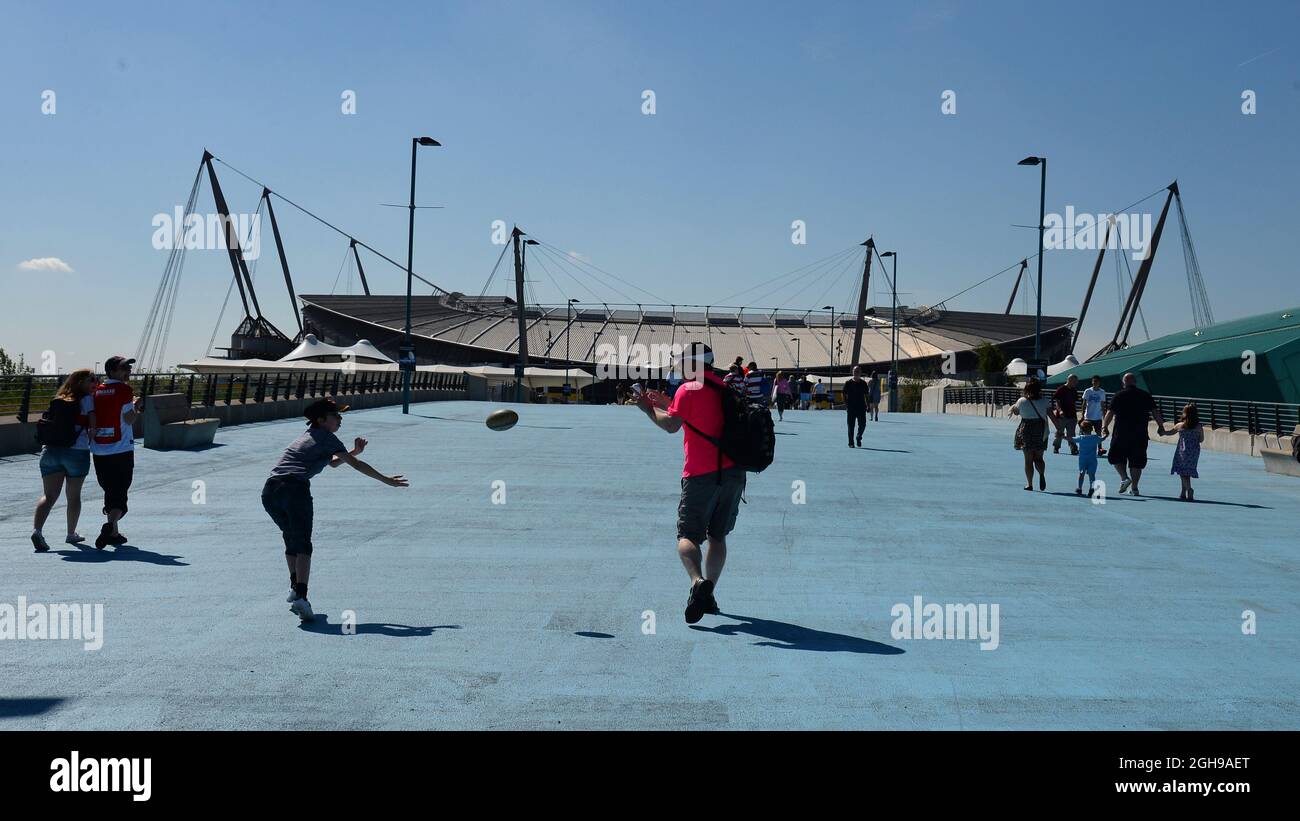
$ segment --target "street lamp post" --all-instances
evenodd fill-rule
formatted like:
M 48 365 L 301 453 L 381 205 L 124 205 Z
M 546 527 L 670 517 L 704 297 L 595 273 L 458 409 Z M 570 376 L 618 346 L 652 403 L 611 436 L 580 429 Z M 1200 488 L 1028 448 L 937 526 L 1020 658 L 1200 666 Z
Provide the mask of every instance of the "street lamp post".
M 823 306 L 823 310 L 831 310 L 830 345 L 830 361 L 829 380 L 833 387 L 835 359 L 834 337 L 835 317 L 835 310 L 833 305 Z
M 888 381 L 889 393 L 888 412 L 897 412 L 898 360 L 899 334 L 897 312 L 898 308 L 897 295 L 897 252 L 890 251 L 880 254 L 881 258 L 889 257 L 893 258 L 892 273 L 891 347 L 891 368 Z
M 402 414 L 409 414 L 411 386 L 411 375 L 415 367 L 415 356 L 411 333 L 412 311 L 413 243 L 416 179 L 417 147 L 422 146 L 441 146 L 439 142 L 429 137 L 412 138 L 410 196 L 408 209 L 409 213 L 408 226 L 408 250 L 405 310 L 404 341 L 401 351 L 402 391 Z
M 1037 273 L 1037 301 L 1035 321 L 1034 363 L 1032 367 L 1037 368 L 1041 366 L 1041 328 L 1042 306 L 1043 268 L 1044 250 L 1043 246 L 1045 226 L 1045 186 L 1047 163 L 1047 158 L 1031 156 L 1021 160 L 1017 165 L 1026 166 L 1040 165 L 1040 208 L 1039 233 L 1037 254 L 1038 258 Z
M 570 350 L 570 341 L 572 325 L 572 306 L 579 300 L 571 298 L 567 300 L 568 322 L 566 329 L 566 368 L 564 388 L 563 391 L 565 404 L 568 405 L 569 381 L 569 370 L 571 365 Z
M 796 344 L 796 356 L 795 371 L 799 370 L 801 367 L 801 339 L 793 335 L 790 336 Z

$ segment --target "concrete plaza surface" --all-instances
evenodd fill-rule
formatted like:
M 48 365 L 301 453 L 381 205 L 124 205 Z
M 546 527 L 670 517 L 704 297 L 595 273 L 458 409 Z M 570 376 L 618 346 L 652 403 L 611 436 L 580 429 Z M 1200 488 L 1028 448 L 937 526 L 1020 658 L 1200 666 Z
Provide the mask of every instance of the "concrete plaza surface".
M 0 602 L 103 604 L 104 646 L 90 651 L 74 640 L 0 640 L 0 729 L 507 728 L 886 728 L 893 729 L 1108 728 L 1300 728 L 1300 580 L 1296 520 L 1300 481 L 1266 473 L 1257 459 L 1204 452 L 1196 504 L 1179 503 L 1167 446 L 1154 446 L 1143 498 L 1113 497 L 1100 506 L 1074 496 L 1075 459 L 1048 453 L 1048 493 L 1025 493 L 1011 422 L 964 416 L 894 415 L 868 426 L 865 450 L 848 449 L 841 412 L 791 412 L 779 426 L 777 461 L 750 481 L 717 595 L 723 612 L 689 628 L 682 619 L 688 584 L 674 551 L 681 445 L 630 407 L 526 406 L 516 429 L 497 434 L 481 424 L 493 404 L 444 402 L 348 413 L 340 437 L 368 436 L 364 460 L 411 478 L 410 489 L 390 489 L 344 466 L 315 479 L 316 547 L 310 594 L 319 622 L 303 628 L 287 609 L 283 546 L 258 497 L 268 469 L 303 425 L 286 420 L 221 429 L 215 447 L 195 452 L 137 451 L 136 478 L 123 528 L 132 546 L 99 552 L 62 545 L 63 501 L 45 527 L 54 551 L 37 556 L 27 538 L 39 478 L 35 456 L 0 459 Z M 998 605 L 997 648 L 982 651 L 979 639 L 907 639 L 891 637 L 892 607 L 924 603 Z M 90 477 L 81 531 L 94 539 L 101 493 Z M 1257 633 L 1243 634 L 1243 611 L 1254 611 Z

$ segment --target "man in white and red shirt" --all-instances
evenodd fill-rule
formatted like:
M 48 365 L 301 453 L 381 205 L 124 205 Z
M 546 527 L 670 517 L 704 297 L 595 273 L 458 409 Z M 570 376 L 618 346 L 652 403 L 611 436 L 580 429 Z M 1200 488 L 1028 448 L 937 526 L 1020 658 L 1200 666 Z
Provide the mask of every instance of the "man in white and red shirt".
M 745 471 L 719 450 L 711 440 L 721 438 L 724 424 L 722 392 L 730 390 L 712 371 L 713 352 L 703 342 L 694 342 L 680 359 L 686 380 L 681 384 L 671 402 L 662 394 L 652 390 L 640 398 L 639 406 L 656 425 L 672 434 L 684 428 L 684 464 L 678 513 L 678 554 L 692 581 L 685 614 L 686 623 L 697 623 L 704 614 L 720 613 L 713 591 L 726 559 L 726 537 L 734 528 L 746 480 Z M 702 556 L 701 546 L 707 537 L 707 557 Z
M 128 511 L 127 496 L 133 479 L 134 455 L 133 425 L 139 414 L 132 390 L 128 382 L 134 360 L 121 356 L 112 356 L 105 363 L 106 378 L 95 388 L 93 397 L 96 426 L 89 440 L 98 483 L 104 492 L 104 513 L 107 519 L 95 543 L 97 549 L 125 544 L 127 539 L 118 528 L 118 522 Z

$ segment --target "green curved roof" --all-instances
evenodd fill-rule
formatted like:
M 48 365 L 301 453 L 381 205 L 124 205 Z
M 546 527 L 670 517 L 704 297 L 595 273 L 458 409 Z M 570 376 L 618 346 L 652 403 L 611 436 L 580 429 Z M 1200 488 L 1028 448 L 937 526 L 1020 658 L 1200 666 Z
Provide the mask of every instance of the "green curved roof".
M 1072 373 L 1086 384 L 1094 374 L 1102 377 L 1103 385 L 1109 391 L 1119 390 L 1123 374 L 1132 370 L 1138 377 L 1139 385 L 1154 394 L 1177 397 L 1227 399 L 1300 404 L 1300 306 L 1243 318 L 1198 329 L 1190 329 L 1124 348 L 1049 378 L 1049 385 L 1061 384 Z

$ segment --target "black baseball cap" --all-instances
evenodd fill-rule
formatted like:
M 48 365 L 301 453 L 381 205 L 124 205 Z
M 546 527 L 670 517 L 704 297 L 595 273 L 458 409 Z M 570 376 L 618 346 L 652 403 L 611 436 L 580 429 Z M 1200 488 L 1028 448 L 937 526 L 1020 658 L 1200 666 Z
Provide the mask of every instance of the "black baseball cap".
M 116 355 L 108 358 L 105 362 L 105 372 L 116 370 L 124 366 L 128 366 L 132 365 L 137 361 L 133 358 L 129 358 L 124 356 Z
M 308 420 L 312 421 L 335 413 L 340 414 L 348 410 L 349 406 L 337 404 L 333 399 L 325 398 L 313 402 L 304 409 L 303 414 Z

